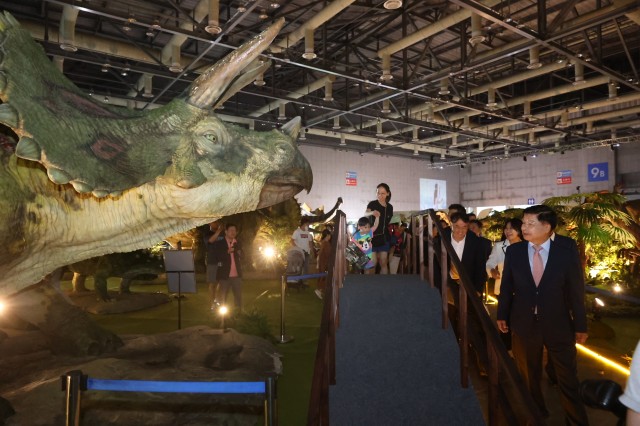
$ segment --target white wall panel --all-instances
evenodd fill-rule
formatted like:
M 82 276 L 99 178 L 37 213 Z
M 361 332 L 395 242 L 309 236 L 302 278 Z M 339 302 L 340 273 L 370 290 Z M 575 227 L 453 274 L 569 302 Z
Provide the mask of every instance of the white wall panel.
M 580 186 L 580 192 L 590 192 L 604 190 L 612 190 L 615 179 L 614 153 L 607 147 L 577 151 L 568 151 L 563 155 L 559 153 L 551 155 L 543 154 L 535 158 L 528 157 L 526 163 L 521 156 L 501 161 L 490 161 L 485 164 L 475 163 L 460 171 L 460 187 L 462 204 L 468 207 L 510 205 L 526 205 L 529 198 L 534 198 L 537 204 L 550 197 L 568 195 L 578 192 L 576 187 Z M 608 180 L 600 182 L 588 182 L 588 164 L 608 163 Z M 559 185 L 556 181 L 557 172 L 571 170 L 571 183 Z
M 376 186 L 382 181 L 390 186 L 392 194 L 391 203 L 396 211 L 414 211 L 419 209 L 419 178 L 447 180 L 447 203 L 459 202 L 459 168 L 448 168 L 432 170 L 427 168 L 428 161 L 359 153 L 355 152 L 340 151 L 308 146 L 301 144 L 300 149 L 311 165 L 314 176 L 313 188 L 309 194 L 302 192 L 296 196 L 299 202 L 306 202 L 312 209 L 324 205 L 326 210 L 331 208 L 340 195 L 345 202 L 341 208 L 350 220 L 357 220 L 365 210 L 368 202 L 375 199 Z M 346 186 L 346 171 L 357 172 L 357 186 Z

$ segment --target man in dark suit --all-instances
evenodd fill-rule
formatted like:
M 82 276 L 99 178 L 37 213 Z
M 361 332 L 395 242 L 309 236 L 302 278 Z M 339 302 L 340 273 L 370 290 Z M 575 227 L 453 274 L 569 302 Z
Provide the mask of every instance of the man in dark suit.
M 443 238 L 450 241 L 461 263 L 475 290 L 475 294 L 468 294 L 468 297 L 480 297 L 483 291 L 487 277 L 486 268 L 486 254 L 481 240 L 473 232 L 469 231 L 469 219 L 465 212 L 456 211 L 450 215 L 451 227 L 443 231 Z M 468 334 L 470 342 L 477 354 L 480 364 L 480 371 L 482 375 L 488 366 L 488 358 L 486 346 L 486 338 L 479 319 L 470 307 L 468 313 Z M 451 321 L 457 329 L 457 309 L 459 305 L 459 275 L 453 266 L 449 272 L 448 284 L 454 308 L 449 310 Z M 440 268 L 435 268 L 435 273 L 436 286 L 440 281 Z M 439 241 L 435 250 L 439 251 Z
M 242 310 L 242 278 L 240 262 L 241 252 L 241 247 L 236 239 L 237 233 L 236 225 L 230 223 L 225 226 L 225 237 L 213 243 L 213 252 L 214 262 L 218 264 L 217 271 L 217 277 L 220 281 L 220 285 L 222 304 L 226 306 L 227 295 L 231 289 L 233 293 L 235 309 Z
M 555 370 L 563 407 L 565 411 L 567 424 L 578 425 L 588 425 L 588 419 L 584 406 L 580 400 L 575 343 L 584 343 L 587 338 L 587 323 L 584 302 L 584 279 L 576 243 L 573 239 L 554 234 L 554 230 L 557 223 L 557 215 L 549 206 L 537 205 L 524 210 L 522 230 L 526 240 L 509 246 L 506 252 L 498 307 L 497 324 L 502 333 L 512 332 L 513 352 L 518 369 L 543 415 L 548 416 L 541 388 L 543 347 L 547 348 L 549 360 Z

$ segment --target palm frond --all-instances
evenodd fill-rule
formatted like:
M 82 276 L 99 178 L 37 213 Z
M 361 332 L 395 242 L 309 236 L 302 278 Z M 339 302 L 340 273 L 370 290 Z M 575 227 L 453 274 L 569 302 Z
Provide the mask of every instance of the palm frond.
M 617 241 L 625 245 L 636 245 L 636 239 L 634 235 L 625 229 L 616 226 L 608 223 L 605 223 L 601 225 L 603 229 L 612 236 L 613 240 Z
M 579 227 L 577 230 L 577 239 L 586 243 L 599 243 L 608 244 L 612 239 L 612 235 L 606 232 L 603 228 L 597 224 L 592 224 L 592 226 L 586 227 Z

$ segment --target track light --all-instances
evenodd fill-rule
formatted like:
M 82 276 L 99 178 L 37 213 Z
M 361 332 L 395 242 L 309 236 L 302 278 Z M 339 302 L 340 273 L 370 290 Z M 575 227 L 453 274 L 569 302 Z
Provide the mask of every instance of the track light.
M 403 3 L 402 0 L 386 0 L 383 5 L 384 8 L 389 10 L 393 10 L 397 9 L 401 7 Z

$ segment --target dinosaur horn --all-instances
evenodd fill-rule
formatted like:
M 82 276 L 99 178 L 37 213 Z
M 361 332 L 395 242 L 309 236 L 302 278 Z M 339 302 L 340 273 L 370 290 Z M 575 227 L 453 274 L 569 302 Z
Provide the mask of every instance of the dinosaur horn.
M 216 63 L 199 76 L 191 85 L 187 101 L 191 105 L 202 108 L 206 108 L 218 103 L 223 96 L 228 98 L 241 89 L 240 85 L 232 84 L 248 65 L 262 53 L 272 42 L 284 25 L 284 18 L 281 18 L 267 29 Z M 234 93 L 229 93 L 232 88 Z
M 290 137 L 294 142 L 294 144 L 297 139 L 301 128 L 301 118 L 298 116 L 285 123 L 280 130 L 286 135 Z

